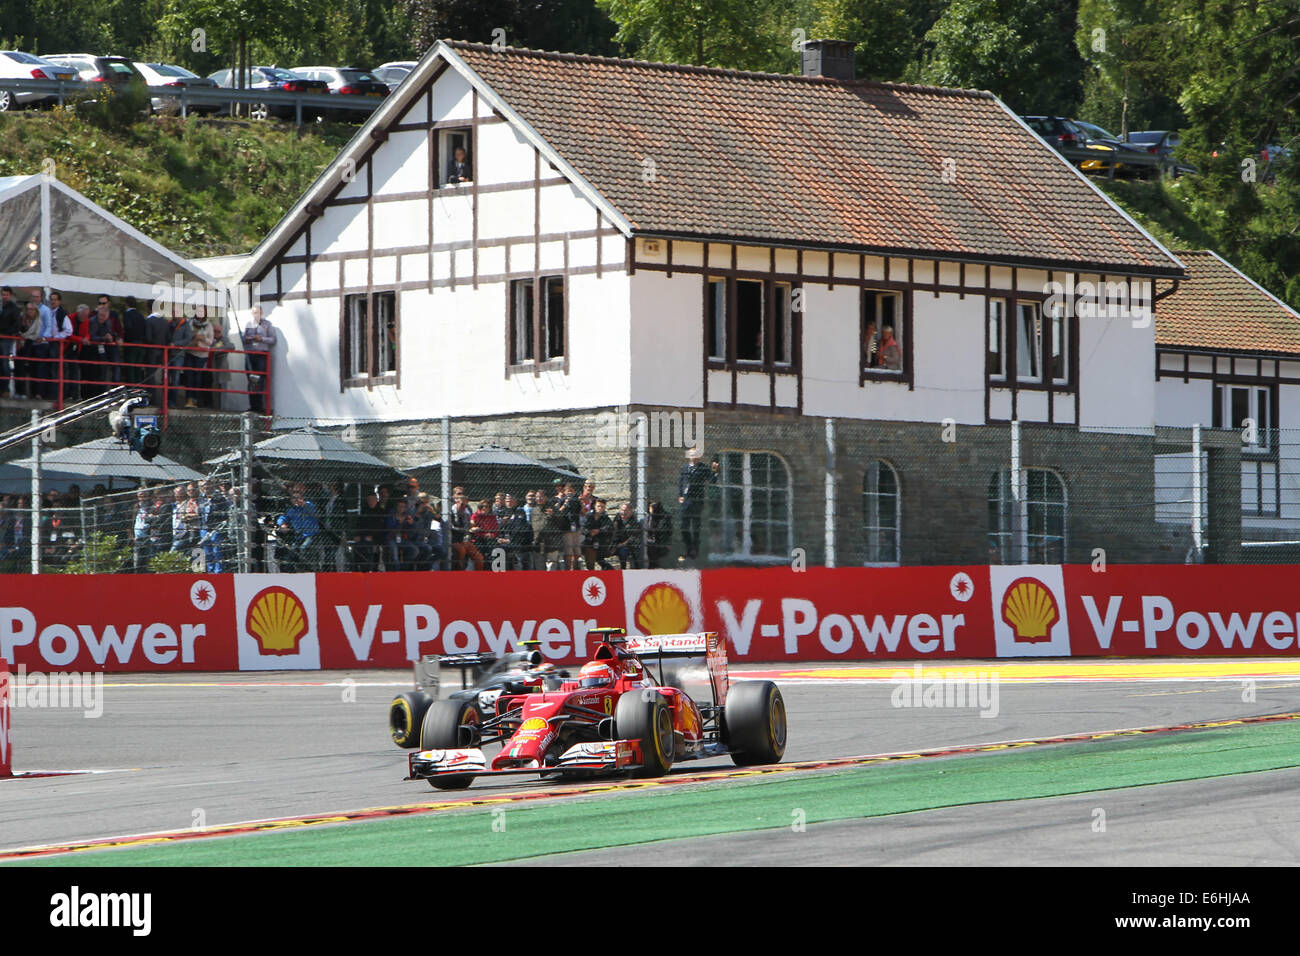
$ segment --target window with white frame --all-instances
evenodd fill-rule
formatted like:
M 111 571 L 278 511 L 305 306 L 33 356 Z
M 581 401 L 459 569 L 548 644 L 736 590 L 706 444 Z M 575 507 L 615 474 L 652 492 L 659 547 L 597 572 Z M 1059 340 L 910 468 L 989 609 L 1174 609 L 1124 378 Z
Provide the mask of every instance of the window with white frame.
M 344 324 L 341 361 L 345 381 L 350 384 L 362 384 L 395 377 L 397 371 L 398 329 L 395 292 L 388 291 L 344 296 L 343 320 Z
M 986 374 L 990 379 L 1006 379 L 1007 305 L 1005 299 L 990 299 L 988 305 L 988 340 L 986 358 Z
M 863 479 L 863 506 L 864 564 L 896 564 L 900 562 L 901 540 L 901 501 L 897 475 L 892 466 L 883 460 L 875 460 L 866 468 Z
M 1070 323 L 1063 304 L 1058 304 L 1045 321 L 1041 305 L 1035 302 L 1016 302 L 1016 377 L 1019 382 L 1065 384 L 1069 383 L 1069 333 Z
M 718 484 L 720 493 L 719 506 L 710 518 L 711 547 L 714 552 L 727 557 L 786 560 L 790 557 L 793 537 L 792 492 L 789 470 L 781 458 L 768 452 L 728 451 L 721 456 Z
M 1010 469 L 1003 469 L 991 476 L 988 493 L 989 529 L 989 563 L 1002 564 L 1036 563 L 1047 564 L 1064 564 L 1066 552 L 1067 498 L 1064 484 L 1059 476 L 1051 470 L 1032 468 L 1023 470 L 1018 477 L 1020 487 L 1013 487 L 1013 474 Z
M 713 278 L 708 280 L 706 288 L 707 295 L 706 304 L 707 309 L 706 324 L 707 350 L 709 359 L 718 362 L 727 362 L 727 283 L 725 279 Z
M 1271 387 L 1266 386 L 1224 384 L 1216 384 L 1214 390 L 1214 407 L 1212 411 L 1212 423 L 1214 427 L 1225 427 L 1238 430 L 1242 436 L 1242 452 L 1260 455 L 1270 453 L 1273 447 L 1273 431 L 1275 427 Z

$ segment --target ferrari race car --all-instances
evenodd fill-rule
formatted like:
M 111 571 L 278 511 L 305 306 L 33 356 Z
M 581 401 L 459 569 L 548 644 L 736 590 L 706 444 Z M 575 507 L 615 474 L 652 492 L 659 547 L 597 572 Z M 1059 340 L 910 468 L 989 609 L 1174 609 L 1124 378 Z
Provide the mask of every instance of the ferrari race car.
M 729 755 L 735 764 L 743 766 L 780 762 L 786 746 L 786 712 L 780 689 L 770 681 L 729 682 L 725 641 L 715 632 L 628 638 L 621 629 L 603 628 L 588 633 L 599 642 L 578 676 L 553 689 L 543 682 L 519 692 L 501 692 L 488 716 L 471 699 L 434 700 L 423 715 L 418 751 L 408 754 L 409 779 L 427 779 L 435 789 L 467 788 L 476 777 L 521 774 L 572 777 L 624 772 L 643 777 L 663 776 L 676 761 Z M 693 698 L 685 688 L 694 680 L 705 689 Z M 501 748 L 490 758 L 484 749 L 497 743 Z
M 428 655 L 415 664 L 415 690 L 396 695 L 389 707 L 389 728 L 393 741 L 401 748 L 414 748 L 420 745 L 421 726 L 426 713 L 440 695 L 442 668 L 460 670 L 462 688 L 446 696 L 447 701 L 467 703 L 477 710 L 479 721 L 484 721 L 495 715 L 495 702 L 502 693 L 519 694 L 535 688 L 558 690 L 569 674 L 545 661 L 533 642 L 521 642 L 527 650 L 507 654 L 499 658 L 491 654 Z

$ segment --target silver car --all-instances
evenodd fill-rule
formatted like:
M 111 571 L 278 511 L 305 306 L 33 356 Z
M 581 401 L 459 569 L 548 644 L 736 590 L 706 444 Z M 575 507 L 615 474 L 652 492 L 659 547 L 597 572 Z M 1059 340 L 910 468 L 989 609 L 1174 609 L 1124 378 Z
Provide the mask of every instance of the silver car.
M 135 61 L 133 65 L 150 87 L 176 87 L 218 89 L 216 82 L 209 78 L 200 76 L 182 67 L 172 64 L 143 62 Z M 180 96 L 151 96 L 152 109 L 156 113 L 178 113 L 180 109 Z M 224 107 L 218 103 L 204 103 L 199 105 L 187 104 L 187 112 L 198 113 L 216 113 Z

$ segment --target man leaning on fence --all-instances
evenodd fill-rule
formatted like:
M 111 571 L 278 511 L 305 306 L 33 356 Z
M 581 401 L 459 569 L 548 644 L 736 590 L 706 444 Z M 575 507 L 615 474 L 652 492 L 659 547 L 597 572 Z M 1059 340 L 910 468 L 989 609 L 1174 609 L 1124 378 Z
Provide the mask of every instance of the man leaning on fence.
M 261 306 L 253 306 L 252 317 L 243 334 L 244 347 L 249 353 L 247 358 L 251 374 L 248 378 L 249 406 L 251 411 L 262 413 L 266 411 L 264 397 L 267 386 L 266 376 L 272 350 L 277 342 L 276 330 L 269 320 L 265 318 Z

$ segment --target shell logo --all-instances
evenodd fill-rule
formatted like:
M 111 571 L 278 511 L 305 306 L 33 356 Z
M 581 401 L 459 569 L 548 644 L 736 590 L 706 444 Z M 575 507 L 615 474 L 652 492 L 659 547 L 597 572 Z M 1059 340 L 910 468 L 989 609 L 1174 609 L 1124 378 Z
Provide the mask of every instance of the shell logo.
M 245 622 L 245 630 L 259 642 L 262 653 L 272 655 L 289 655 L 298 653 L 299 644 L 308 632 L 309 624 L 305 606 L 295 593 L 281 586 L 271 586 L 259 593 L 249 604 Z
M 690 631 L 691 619 L 690 607 L 685 595 L 680 588 L 666 582 L 658 582 L 645 589 L 638 599 L 634 612 L 635 623 L 640 633 L 648 635 L 665 634 L 682 634 Z
M 1050 641 L 1050 631 L 1060 618 L 1059 608 L 1052 592 L 1035 578 L 1023 577 L 1011 583 L 1004 593 L 1001 612 L 1002 619 L 1012 629 L 1016 642 L 1033 643 Z
M 519 727 L 518 733 L 542 731 L 546 730 L 550 724 L 543 718 L 535 717 L 525 720 Z

